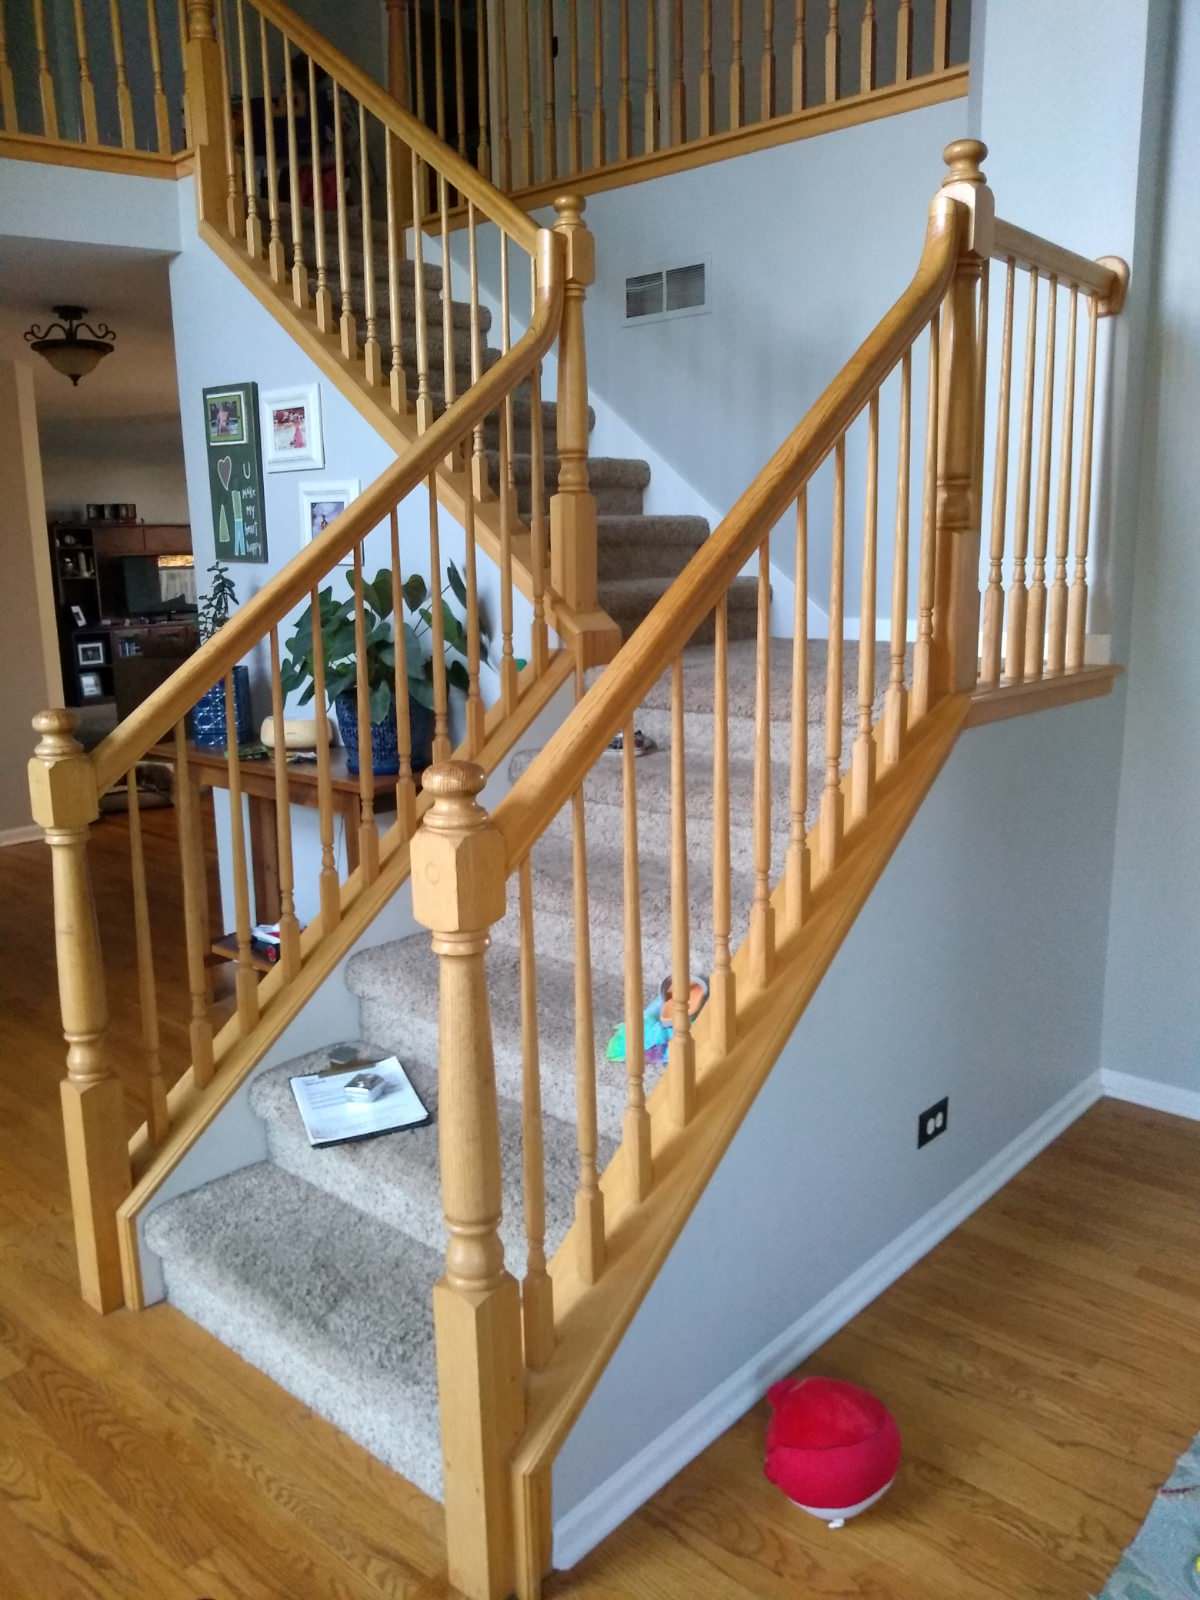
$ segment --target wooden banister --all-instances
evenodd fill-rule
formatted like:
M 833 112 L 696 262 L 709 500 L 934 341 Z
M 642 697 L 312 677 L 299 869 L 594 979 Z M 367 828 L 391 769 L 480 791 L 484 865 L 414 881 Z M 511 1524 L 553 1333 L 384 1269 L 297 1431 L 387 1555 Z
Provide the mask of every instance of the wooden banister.
M 993 259 L 1004 260 L 1013 259 L 1019 267 L 1023 267 L 1046 279 L 1055 278 L 1062 284 L 1075 283 L 1082 291 L 1097 297 L 1099 316 L 1118 315 L 1123 307 L 1129 272 L 1127 264 L 1119 258 L 1109 257 L 1092 260 L 996 216 L 990 254 Z

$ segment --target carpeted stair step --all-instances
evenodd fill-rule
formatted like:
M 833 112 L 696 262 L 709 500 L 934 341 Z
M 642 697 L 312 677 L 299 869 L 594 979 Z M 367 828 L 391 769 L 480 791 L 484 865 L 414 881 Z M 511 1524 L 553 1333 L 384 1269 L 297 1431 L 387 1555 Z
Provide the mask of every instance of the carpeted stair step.
M 667 591 L 672 581 L 669 577 L 655 578 L 634 577 L 603 579 L 599 585 L 599 603 L 620 627 L 625 638 L 629 637 Z M 752 638 L 756 625 L 756 580 L 748 577 L 735 579 L 728 592 L 728 630 L 730 639 Z M 698 644 L 712 642 L 714 629 L 711 617 L 703 622 L 691 642 Z
M 309 1144 L 290 1084 L 291 1077 L 314 1068 L 304 1059 L 260 1073 L 250 1088 L 250 1105 L 266 1126 L 271 1160 L 286 1171 L 374 1219 L 406 1233 L 435 1252 L 444 1252 L 446 1237 L 442 1208 L 436 1117 L 437 1065 L 411 1046 L 395 1051 L 434 1120 L 427 1126 L 316 1150 Z M 500 1231 L 508 1269 L 520 1278 L 526 1266 L 526 1241 L 522 1195 L 520 1103 L 501 1097 L 499 1111 L 503 1170 L 503 1213 Z M 579 1165 L 575 1129 L 554 1116 L 543 1117 L 547 1196 L 546 1225 L 548 1252 L 556 1249 L 573 1221 L 573 1192 Z M 599 1154 L 605 1165 L 616 1146 L 606 1139 Z M 378 1056 L 387 1052 L 364 1045 L 364 1056 Z
M 601 582 L 642 578 L 673 580 L 709 537 L 710 527 L 706 518 L 689 515 L 650 515 L 634 516 L 605 514 L 598 518 L 598 576 Z
M 402 327 L 415 327 L 418 299 L 415 283 L 401 282 L 398 274 L 398 305 Z M 425 287 L 424 296 L 427 329 L 443 328 L 443 305 L 440 288 Z M 390 290 L 386 272 L 377 272 L 374 282 L 377 317 L 390 317 Z M 468 301 L 454 300 L 451 304 L 454 331 L 465 330 L 469 336 L 471 324 L 471 307 Z M 359 273 L 351 278 L 351 302 L 360 325 L 364 317 L 364 280 Z M 485 340 L 492 325 L 492 314 L 486 306 L 479 306 L 480 338 Z M 341 299 L 340 284 L 335 277 L 327 279 L 333 298 L 335 314 L 340 311 Z M 316 291 L 317 279 L 310 265 L 308 282 L 311 301 Z
M 650 480 L 649 463 L 631 458 L 588 457 L 589 482 L 601 515 L 641 516 L 644 491 Z M 532 477 L 532 456 L 528 453 L 514 453 L 512 464 L 517 491 L 518 511 L 525 518 L 530 514 L 530 493 Z M 548 505 L 548 499 L 557 489 L 560 461 L 556 454 L 544 454 L 543 506 Z M 494 488 L 499 482 L 499 450 L 488 450 L 487 455 L 489 478 Z
M 145 1241 L 162 1258 L 169 1301 L 188 1316 L 428 1494 L 440 1499 L 442 1487 L 431 1292 L 443 1269 L 443 1255 L 269 1162 L 244 1169 L 163 1204 L 147 1218 Z

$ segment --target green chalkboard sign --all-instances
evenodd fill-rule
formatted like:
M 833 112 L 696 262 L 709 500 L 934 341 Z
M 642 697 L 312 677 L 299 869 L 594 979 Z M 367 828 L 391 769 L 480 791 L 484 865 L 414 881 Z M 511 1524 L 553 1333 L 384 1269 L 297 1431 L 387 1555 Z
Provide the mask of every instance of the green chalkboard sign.
M 267 552 L 262 460 L 260 446 L 258 388 L 253 382 L 205 388 L 203 394 L 216 560 L 227 562 L 267 562 Z

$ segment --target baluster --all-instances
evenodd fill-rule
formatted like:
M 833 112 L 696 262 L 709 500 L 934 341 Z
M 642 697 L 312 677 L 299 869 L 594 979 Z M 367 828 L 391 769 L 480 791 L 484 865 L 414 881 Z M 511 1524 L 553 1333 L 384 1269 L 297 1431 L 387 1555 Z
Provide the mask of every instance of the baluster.
M 95 86 L 90 66 L 83 4 L 83 0 L 74 0 L 74 25 L 78 62 L 80 103 L 84 142 L 93 145 L 99 144 L 96 107 Z M 6 101 L 4 122 L 7 130 L 15 131 L 15 122 L 10 123 Z M 0 15 L 0 47 L 3 43 L 4 20 Z M 150 0 L 150 14 L 153 27 L 154 7 Z M 0 69 L 0 73 L 11 72 L 6 63 Z M 161 89 L 161 67 L 158 83 Z M 0 60 L 4 56 L 0 49 Z
M 117 106 L 122 148 L 133 149 L 136 144 L 132 99 L 127 73 L 120 5 L 120 0 L 110 0 L 111 40 L 113 51 Z M 41 0 L 38 0 L 38 10 L 41 11 Z
M 671 140 L 672 146 L 678 146 L 687 141 L 687 118 L 685 72 L 683 0 L 674 0 L 672 16 L 673 27 L 672 38 Z
M 379 840 L 374 814 L 374 788 L 372 722 L 366 651 L 366 633 L 364 600 L 363 541 L 358 540 L 353 551 L 354 627 L 355 646 L 360 818 L 358 830 L 359 856 L 365 884 L 372 882 L 379 873 Z M 431 596 L 434 613 L 440 613 L 440 591 Z M 434 664 L 444 663 L 444 649 L 440 652 L 435 650 Z
M 416 95 L 416 119 L 423 124 L 428 125 L 426 114 L 425 73 L 424 67 L 425 57 L 423 43 L 423 3 L 414 3 L 414 27 L 415 31 L 414 68 Z M 414 209 L 414 220 L 424 214 L 423 202 L 419 210 Z
M 899 0 L 897 17 L 896 54 L 895 80 L 897 84 L 905 83 L 912 77 L 913 61 L 913 37 L 914 33 L 912 0 Z
M 715 127 L 714 105 L 715 101 L 715 86 L 713 64 L 712 0 L 702 0 L 701 27 L 701 57 L 698 93 L 698 137 L 702 139 L 711 136 Z
M 405 110 L 412 111 L 411 86 L 408 67 L 408 41 L 409 35 L 408 0 L 385 0 L 387 17 L 387 86 L 389 92 Z
M 1052 274 L 1049 280 L 1045 349 L 1043 359 L 1043 394 L 1040 424 L 1037 490 L 1033 542 L 1033 561 L 1025 635 L 1024 677 L 1028 680 L 1041 679 L 1044 668 L 1046 606 L 1045 568 L 1049 533 L 1051 461 L 1053 440 L 1053 408 L 1056 350 L 1057 278 Z
M 285 981 L 289 982 L 298 974 L 300 967 L 300 930 L 295 910 L 293 853 L 287 753 L 283 732 L 284 718 L 284 702 L 281 683 L 278 629 L 272 628 L 269 639 L 272 713 L 274 733 L 274 777 L 280 911 L 279 915 L 280 959 Z
M 1003 565 L 1006 537 L 1011 399 L 1011 367 L 1016 265 L 1011 256 L 1007 264 L 998 405 L 991 536 L 989 551 L 989 574 L 984 598 L 980 680 L 981 687 L 994 687 L 1000 682 L 1004 610 Z
M 309 303 L 307 267 L 305 263 L 300 188 L 298 145 L 295 112 L 295 94 L 291 43 L 283 34 L 284 88 L 286 103 L 286 125 L 288 157 L 289 203 L 291 218 L 292 259 L 292 284 L 293 302 L 298 308 L 305 309 Z M 314 171 L 314 187 L 319 181 L 319 175 Z
M 620 92 L 618 106 L 618 160 L 630 159 L 632 152 L 632 107 L 631 88 L 629 0 L 619 0 L 619 80 Z
M 575 945 L 575 1067 L 579 1177 L 576 1199 L 576 1225 L 578 1236 L 578 1270 L 584 1283 L 595 1284 L 603 1272 L 605 1255 L 604 1195 L 600 1189 L 597 1162 L 596 1072 L 584 796 L 582 785 L 572 796 L 573 901 Z M 577 700 L 582 691 L 581 677 L 576 686 Z
M 644 152 L 648 154 L 659 148 L 658 42 L 657 33 L 657 0 L 646 0 L 646 86 L 644 100 Z
M 365 327 L 362 354 L 365 381 L 373 388 L 383 382 L 382 355 L 377 326 L 377 295 L 374 253 L 374 229 L 370 190 L 370 171 L 365 107 L 359 102 L 358 122 L 361 210 L 361 231 L 363 255 L 363 311 Z
M 558 218 L 554 228 L 567 240 L 566 263 L 567 279 L 559 338 L 556 424 L 557 450 L 560 465 L 557 491 L 551 500 L 551 586 L 576 611 L 590 610 L 597 605 L 597 513 L 588 470 L 589 411 L 584 312 L 586 289 L 595 279 L 594 238 L 583 219 L 584 201 L 580 196 L 566 195 L 554 200 Z
M 949 66 L 949 20 L 950 0 L 935 0 L 933 39 L 933 57 L 932 70 L 936 72 L 944 70 Z
M 333 110 L 335 146 L 336 202 L 340 290 L 341 302 L 339 323 L 341 352 L 346 361 L 353 361 L 357 354 L 357 329 L 352 300 L 352 286 L 348 223 L 344 141 L 341 93 L 338 83 L 333 80 Z M 414 226 L 414 233 L 419 234 L 419 229 Z
M 775 15 L 774 0 L 763 0 L 762 13 L 763 44 L 760 72 L 760 120 L 767 121 L 774 117 L 776 110 L 776 65 L 774 41 Z
M 482 372 L 482 337 L 480 311 L 477 238 L 477 213 L 473 203 L 468 200 L 468 235 L 470 314 L 471 378 L 472 386 L 479 382 Z M 491 499 L 491 485 L 485 450 L 485 428 L 482 420 L 474 429 L 472 467 L 473 488 L 476 501 Z
M 542 112 L 543 180 L 552 179 L 557 173 L 556 83 L 554 57 L 554 30 L 551 0 L 542 0 L 541 10 L 542 24 L 542 63 L 543 103 Z
M 327 734 L 328 704 L 326 690 L 324 644 L 318 588 L 313 588 L 310 599 L 312 619 L 314 703 L 319 724 L 317 732 L 317 786 L 321 866 L 319 876 L 319 900 L 321 911 L 322 935 L 327 937 L 336 927 L 340 919 L 340 887 L 334 852 L 334 824 L 331 758 Z
M 806 0 L 795 0 L 794 31 L 792 54 L 792 111 L 803 110 L 807 104 L 807 31 Z
M 259 1013 L 256 976 L 252 957 L 249 885 L 246 860 L 245 829 L 242 799 L 241 768 L 238 745 L 233 673 L 231 669 L 224 679 L 227 779 L 229 803 L 235 920 L 237 1016 L 242 1037 L 246 1036 L 257 1021 Z
M 840 786 L 843 703 L 843 649 L 846 445 L 844 434 L 839 437 L 835 449 L 835 472 L 833 496 L 830 594 L 827 655 L 825 754 L 825 777 L 821 803 L 819 842 L 822 874 L 827 877 L 839 863 L 843 828 L 843 798 Z
M 607 164 L 607 133 L 604 97 L 604 46 L 603 5 L 593 0 L 593 78 L 591 166 L 593 170 L 598 170 Z
M 544 426 L 542 411 L 541 367 L 540 362 L 531 373 L 531 498 L 530 517 L 533 619 L 531 634 L 532 644 L 532 658 L 536 674 L 540 676 L 548 663 L 548 641 L 544 597 L 547 567 L 548 545 L 546 522 L 544 511 L 545 487 Z
M 689 1009 L 691 983 L 687 843 L 687 808 L 684 722 L 683 663 L 680 655 L 672 663 L 671 696 L 671 750 L 670 755 L 672 840 L 670 878 L 672 969 L 672 1034 L 668 1048 L 668 1093 L 671 1116 L 676 1126 L 685 1126 L 694 1115 L 696 1099 L 694 1040 L 692 1036 Z
M 758 554 L 753 799 L 754 890 L 750 921 L 750 960 L 752 985 L 760 990 L 767 986 L 773 973 L 775 952 L 775 926 L 774 911 L 770 901 L 771 826 L 770 585 L 769 541 L 763 541 Z
M 908 729 L 913 729 L 929 711 L 932 701 L 932 650 L 936 539 L 939 392 L 940 378 L 939 313 L 935 313 L 930 323 L 930 343 L 920 547 L 918 573 L 918 611 Z
M 553 1284 L 547 1270 L 545 1247 L 545 1172 L 542 1115 L 534 921 L 531 864 L 528 856 L 519 869 L 520 967 L 520 994 L 522 1049 L 522 1164 L 523 1200 L 528 1261 L 522 1287 L 522 1314 L 526 1366 L 536 1371 L 546 1367 L 554 1348 Z
M 648 1197 L 653 1182 L 650 1120 L 645 1100 L 643 1015 L 644 1001 L 636 779 L 635 728 L 631 719 L 623 730 L 623 887 L 625 959 L 624 966 L 624 1014 L 626 1050 L 627 1102 L 623 1121 L 627 1168 L 632 1179 L 634 1198 L 639 1203 Z
M 731 53 L 729 103 L 729 128 L 734 129 L 741 127 L 745 119 L 745 80 L 743 60 L 743 0 L 732 0 L 731 23 Z
M 131 1190 L 123 1091 L 119 1079 L 112 1071 L 106 1041 L 108 1022 L 103 963 L 87 854 L 89 831 L 99 812 L 93 766 L 74 737 L 76 717 L 61 709 L 40 712 L 32 721 L 40 737 L 28 769 L 32 816 L 44 831 L 52 867 L 56 956 L 62 1028 L 68 1047 L 61 1096 L 67 1162 L 81 1292 L 87 1304 L 104 1313 L 122 1305 L 123 1291 L 115 1212 Z
M 499 185 L 504 192 L 510 192 L 513 186 L 512 175 L 512 144 L 509 111 L 508 73 L 509 69 L 507 42 L 506 7 L 502 5 L 494 9 L 498 60 L 497 82 Z
M 430 389 L 428 343 L 428 326 L 423 255 L 423 230 L 419 223 L 422 212 L 420 208 L 421 173 L 422 163 L 414 151 L 412 162 L 413 242 L 417 383 L 416 416 L 419 433 L 423 434 L 433 421 L 433 404 Z
M 311 164 L 313 176 L 314 241 L 316 280 L 314 307 L 318 330 L 325 335 L 331 334 L 334 326 L 333 298 L 328 279 L 324 205 L 324 190 L 318 122 L 316 81 L 314 60 L 308 57 L 308 94 L 310 113 Z
M 446 409 L 453 405 L 456 395 L 455 355 L 452 294 L 452 267 L 449 237 L 448 204 L 448 186 L 445 178 L 439 172 L 437 184 L 441 245 L 442 279 L 441 291 L 443 360 L 443 380 Z M 453 472 L 460 466 L 461 446 L 453 446 L 445 462 L 447 470 Z
M 499 180 L 494 167 L 490 139 L 489 90 L 488 55 L 487 50 L 488 32 L 486 12 L 477 12 L 476 43 L 477 73 L 477 99 L 479 120 L 476 162 L 478 170 L 492 182 L 496 184 Z
M 432 756 L 434 763 L 448 760 L 451 752 L 448 728 L 448 687 L 445 666 L 445 644 L 442 593 L 444 578 L 440 552 L 440 531 L 436 473 L 431 472 L 426 483 L 429 519 L 431 650 L 435 668 L 433 677 L 434 721 Z
M 165 1136 L 169 1125 L 165 1085 L 162 1072 L 156 987 L 139 801 L 135 768 L 128 774 L 127 783 L 131 868 L 131 880 L 144 1064 L 147 1081 L 147 1126 L 152 1146 L 157 1146 Z
M 505 402 L 499 433 L 499 481 L 501 545 L 500 562 L 501 657 L 499 674 L 502 706 L 507 717 L 515 709 L 517 694 L 517 671 L 513 646 L 513 523 L 515 516 L 515 491 L 512 481 L 511 439 L 512 433 L 510 396 Z M 507 236 L 503 243 L 507 254 Z
M 399 276 L 399 262 L 402 245 L 395 164 L 396 135 L 385 129 L 385 179 L 387 235 L 388 302 L 390 340 L 389 399 L 393 410 L 401 414 L 408 410 L 407 382 L 403 362 L 402 339 L 402 318 Z
M 235 240 L 243 233 L 245 221 L 245 199 L 242 188 L 242 178 L 233 126 L 232 84 L 225 0 L 218 0 L 214 12 L 225 151 L 226 226 L 231 238 Z M 181 38 L 185 35 L 186 19 L 181 18 Z M 190 131 L 185 128 L 185 144 L 190 143 Z
M 1006 674 L 1015 683 L 1023 682 L 1028 593 L 1026 582 L 1026 562 L 1030 524 L 1032 445 L 1037 342 L 1038 273 L 1030 271 L 1021 426 L 1014 528 L 1013 568 L 1007 607 Z
M 568 136 L 568 163 L 571 174 L 578 173 L 582 167 L 582 114 L 580 98 L 579 35 L 578 25 L 577 0 L 569 0 L 568 10 L 569 62 L 569 113 Z
M 467 154 L 466 131 L 465 76 L 463 42 L 462 0 L 453 0 L 453 30 L 455 61 L 456 146 L 459 154 L 465 161 Z
M 156 0 L 146 0 L 148 41 L 150 51 L 157 150 L 161 153 L 169 153 L 171 146 L 171 137 L 168 105 L 164 83 Z
M 4 7 L 0 4 L 0 119 L 6 132 L 15 133 L 19 131 L 16 109 L 15 86 L 7 46 Z M 83 0 L 76 0 L 80 5 Z
M 731 962 L 731 860 L 729 767 L 728 626 L 728 598 L 723 594 L 714 612 L 713 796 L 713 910 L 714 952 L 710 988 L 711 1036 L 719 1055 L 731 1050 L 736 1036 L 736 984 Z
M 210 948 L 208 894 L 198 794 L 190 774 L 185 724 L 182 720 L 175 727 L 175 772 L 174 795 L 182 877 L 185 948 L 190 1008 L 189 1046 L 194 1084 L 202 1090 L 211 1080 L 214 1071 L 213 1034 L 209 1003 L 209 980 L 206 966 Z
M 1059 479 L 1054 569 L 1048 598 L 1047 655 L 1047 671 L 1060 674 L 1065 669 L 1068 594 L 1067 569 L 1070 535 L 1071 485 L 1076 374 L 1076 331 L 1079 288 L 1072 282 L 1069 297 L 1059 469 Z
M 861 822 L 868 813 L 874 795 L 876 755 L 872 726 L 875 684 L 879 424 L 879 394 L 877 390 L 869 403 L 863 558 L 861 581 L 857 692 L 857 734 L 852 755 L 851 798 L 851 818 Z
M 511 391 L 504 397 L 501 424 L 505 436 L 504 445 L 505 454 L 500 462 L 499 491 L 500 497 L 515 501 L 513 400 Z M 500 269 L 501 319 L 500 334 L 502 355 L 508 355 L 511 347 L 511 327 L 509 273 L 509 238 L 502 230 L 500 241 Z
M 790 927 L 794 930 L 802 926 L 807 915 L 811 870 L 811 860 L 807 835 L 808 778 L 808 562 L 807 488 L 807 482 L 801 488 L 797 500 L 794 569 L 794 593 L 789 786 L 790 829 L 785 871 L 785 904 Z
M 38 79 L 43 135 L 48 138 L 57 139 L 59 135 L 55 90 L 47 44 L 44 8 L 44 0 L 34 0 L 33 7 L 36 51 L 38 64 Z
M 470 753 L 475 756 L 482 747 L 484 739 L 485 713 L 480 686 L 481 648 L 481 625 L 479 611 L 474 476 L 468 473 L 464 522 L 466 574 L 466 616 L 468 691 L 466 709 L 467 742 Z
M 442 0 L 433 0 L 434 63 L 436 131 L 439 139 L 445 142 L 446 136 L 445 101 L 445 75 L 443 57 L 442 12 Z
M 912 348 L 906 350 L 902 359 L 899 404 L 896 510 L 891 607 L 891 627 L 888 686 L 883 721 L 883 761 L 889 767 L 897 762 L 903 752 L 908 711 L 905 666 L 907 631 L 910 500 L 911 393 Z
M 520 16 L 520 78 L 522 117 L 521 130 L 521 146 L 524 186 L 531 186 L 535 183 L 533 119 L 531 97 L 531 74 L 529 18 L 530 0 L 526 0 L 519 8 Z
M 395 646 L 395 677 L 394 686 L 397 726 L 398 760 L 396 787 L 396 814 L 402 840 L 411 839 L 416 825 L 415 810 L 415 787 L 412 762 L 411 715 L 403 616 L 403 591 L 398 512 L 394 507 L 390 514 L 390 552 L 392 615 Z M 468 549 L 468 564 L 472 560 L 470 543 Z
M 841 46 L 839 8 L 838 0 L 827 0 L 827 26 L 825 38 L 825 100 L 827 104 L 838 99 L 841 93 Z
M 255 147 L 246 33 L 244 0 L 235 0 L 238 38 L 246 204 L 246 252 L 257 261 L 263 253 L 263 232 L 258 210 Z
M 876 88 L 876 62 L 877 54 L 876 9 L 875 0 L 865 0 L 860 30 L 860 70 L 859 93 L 866 94 Z
M 1098 314 L 1098 302 L 1094 293 L 1088 296 L 1088 346 L 1086 363 L 1075 541 L 1075 566 L 1068 606 L 1065 670 L 1076 671 L 1084 667 L 1088 594 L 1087 567 L 1089 546 Z
M 274 102 L 272 92 L 268 34 L 265 16 L 260 12 L 259 19 L 265 159 L 266 167 L 269 233 L 268 252 L 268 265 L 273 282 L 282 283 L 287 275 L 286 252 L 282 240 L 279 215 L 278 174 L 274 122 Z

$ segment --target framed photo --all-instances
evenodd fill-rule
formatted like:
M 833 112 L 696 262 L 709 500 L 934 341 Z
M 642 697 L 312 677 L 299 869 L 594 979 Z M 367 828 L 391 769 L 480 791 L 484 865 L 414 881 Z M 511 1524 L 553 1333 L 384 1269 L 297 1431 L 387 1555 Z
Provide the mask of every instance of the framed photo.
M 340 480 L 300 484 L 299 491 L 301 530 L 301 544 L 308 544 L 321 537 L 324 532 L 360 493 L 360 480 Z M 348 565 L 353 562 L 349 553 L 340 564 Z
M 101 640 L 93 641 L 78 641 L 76 645 L 77 661 L 79 665 L 88 667 L 105 665 L 105 643 Z
M 99 674 L 91 671 L 83 671 L 78 674 L 79 691 L 82 698 L 87 699 L 102 698 L 103 694 L 102 682 Z
M 246 394 L 243 386 L 226 390 L 206 389 L 204 394 L 208 445 L 212 448 L 245 444 L 247 439 L 246 426 Z
M 71 605 L 70 609 L 73 621 L 77 627 L 84 627 L 88 623 L 82 607 L 75 605 Z
M 309 385 L 261 393 L 261 433 L 265 449 L 265 464 L 268 471 L 288 471 L 307 467 L 324 468 L 325 461 L 319 384 Z

